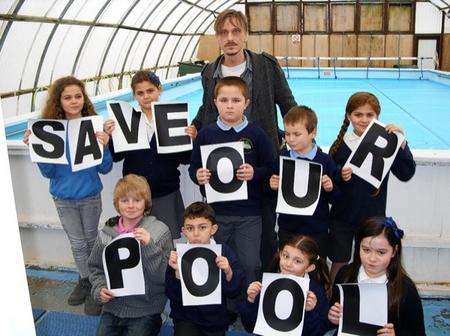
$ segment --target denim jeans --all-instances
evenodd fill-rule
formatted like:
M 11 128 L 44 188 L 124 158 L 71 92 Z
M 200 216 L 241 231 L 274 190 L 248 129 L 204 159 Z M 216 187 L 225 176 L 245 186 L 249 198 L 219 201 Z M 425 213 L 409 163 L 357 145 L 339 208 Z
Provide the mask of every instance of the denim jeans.
M 121 335 L 126 336 L 154 336 L 158 335 L 162 324 L 161 314 L 149 315 L 137 318 L 121 318 L 107 312 L 103 312 L 101 316 L 97 332 L 97 336 L 117 336 Z
M 69 240 L 76 265 L 80 274 L 81 278 L 89 277 L 88 260 L 98 233 L 99 220 L 102 209 L 101 197 L 99 193 L 98 195 L 78 200 L 65 200 L 53 198 L 63 228 L 67 235 Z

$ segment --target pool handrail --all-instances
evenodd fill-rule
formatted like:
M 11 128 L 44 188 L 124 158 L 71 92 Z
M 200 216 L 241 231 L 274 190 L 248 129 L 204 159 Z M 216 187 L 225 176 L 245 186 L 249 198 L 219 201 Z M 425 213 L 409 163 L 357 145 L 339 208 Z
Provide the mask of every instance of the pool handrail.
M 434 65 L 437 66 L 439 61 L 434 57 L 415 57 L 411 56 L 383 57 L 376 56 L 358 57 L 348 57 L 326 56 L 274 56 L 279 60 L 285 60 L 286 68 L 289 69 L 288 63 L 289 60 L 308 60 L 313 61 L 313 67 L 317 69 L 317 78 L 320 79 L 320 61 L 333 61 L 333 66 L 335 79 L 337 79 L 336 72 L 336 61 L 343 61 L 347 60 L 358 61 L 368 61 L 366 68 L 366 78 L 369 79 L 369 71 L 372 61 L 397 61 L 398 75 L 398 79 L 400 79 L 400 74 L 401 70 L 400 63 L 402 60 L 407 61 L 419 61 L 420 65 L 420 69 L 421 75 L 420 79 L 423 79 L 423 60 L 433 60 Z M 289 78 L 289 70 L 287 72 L 287 78 Z

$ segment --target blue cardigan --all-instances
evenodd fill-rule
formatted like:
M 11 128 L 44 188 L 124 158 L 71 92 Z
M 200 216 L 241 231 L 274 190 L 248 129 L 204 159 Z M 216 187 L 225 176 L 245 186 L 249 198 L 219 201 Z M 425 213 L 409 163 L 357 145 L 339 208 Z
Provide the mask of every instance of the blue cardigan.
M 317 296 L 317 303 L 315 308 L 311 311 L 305 311 L 303 329 L 302 335 L 315 336 L 322 336 L 331 328 L 327 318 L 329 307 L 328 301 L 323 286 L 319 284 L 312 279 L 310 279 L 310 290 Z M 260 297 L 259 294 L 254 303 L 250 303 L 247 299 L 238 305 L 238 309 L 240 314 L 242 323 L 247 332 L 253 333 L 256 322 Z
M 167 267 L 166 274 L 165 292 L 170 301 L 171 312 L 170 317 L 175 320 L 182 320 L 191 322 L 196 324 L 203 330 L 211 332 L 225 331 L 229 328 L 230 321 L 227 308 L 226 299 L 236 297 L 240 292 L 245 279 L 244 272 L 238 261 L 235 253 L 231 248 L 222 243 L 222 255 L 227 258 L 233 271 L 233 276 L 230 282 L 227 282 L 223 271 L 221 280 L 222 292 L 222 303 L 219 305 L 183 306 L 182 302 L 181 281 L 175 277 L 175 271 L 169 266 Z

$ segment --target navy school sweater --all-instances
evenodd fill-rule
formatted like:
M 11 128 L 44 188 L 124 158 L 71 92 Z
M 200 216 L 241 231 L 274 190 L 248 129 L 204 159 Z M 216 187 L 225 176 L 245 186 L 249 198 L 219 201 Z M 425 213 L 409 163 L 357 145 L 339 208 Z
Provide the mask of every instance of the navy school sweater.
M 317 303 L 314 309 L 310 311 L 305 311 L 303 330 L 302 335 L 315 336 L 322 336 L 331 328 L 327 318 L 329 307 L 327 298 L 323 286 L 319 284 L 312 279 L 310 279 L 310 290 L 317 296 Z M 240 314 L 242 323 L 247 332 L 252 333 L 256 324 L 259 302 L 260 296 L 258 296 L 253 304 L 246 300 L 238 305 L 238 309 Z
M 339 200 L 332 205 L 331 212 L 331 218 L 355 230 L 365 219 L 375 216 L 385 216 L 386 207 L 387 187 L 390 173 L 388 173 L 381 184 L 378 190 L 372 185 L 353 173 L 351 179 L 345 183 L 340 177 L 338 183 L 343 195 Z M 395 158 L 390 170 L 399 180 L 405 182 L 411 179 L 415 173 L 416 165 L 412 154 L 407 144 L 404 149 L 400 148 Z M 339 171 L 339 174 L 351 153 L 351 150 L 344 141 L 333 157 Z
M 202 167 L 200 146 L 214 144 L 240 141 L 244 141 L 244 161 L 252 166 L 254 170 L 254 175 L 252 181 L 247 181 L 248 199 L 244 200 L 223 202 L 217 202 L 210 204 L 215 211 L 216 215 L 235 216 L 257 216 L 261 215 L 261 200 L 263 185 L 267 183 L 271 173 L 275 158 L 275 150 L 273 145 L 265 132 L 260 127 L 250 123 L 238 133 L 232 128 L 227 131 L 220 129 L 216 123 L 207 126 L 201 129 L 194 143 L 189 170 L 190 177 L 194 183 L 198 184 L 196 173 L 198 169 Z M 201 186 L 200 190 L 203 196 L 205 196 L 204 186 Z
M 180 173 L 177 167 L 181 164 L 188 164 L 191 152 L 189 151 L 177 153 L 165 154 L 158 154 L 155 135 L 153 135 L 150 144 L 150 149 L 144 149 L 115 153 L 112 138 L 108 143 L 114 162 L 118 162 L 124 159 L 122 172 L 123 176 L 130 174 L 136 174 L 145 177 L 150 186 L 152 198 L 158 198 L 179 190 L 180 184 Z
M 222 286 L 222 304 L 213 305 L 183 306 L 182 300 L 181 281 L 175 277 L 175 271 L 168 265 L 166 272 L 165 292 L 170 301 L 171 312 L 170 317 L 175 320 L 179 320 L 188 321 L 196 324 L 203 330 L 211 332 L 225 331 L 229 328 L 230 321 L 227 308 L 226 299 L 236 297 L 240 292 L 245 279 L 244 272 L 238 261 L 237 257 L 234 251 L 225 244 L 222 244 L 222 255 L 227 258 L 233 272 L 233 276 L 230 282 L 227 281 L 224 272 L 222 272 L 221 286 Z
M 404 276 L 402 283 L 404 292 L 400 302 L 398 314 L 391 311 L 388 312 L 388 323 L 394 323 L 395 336 L 426 336 L 425 331 L 423 311 L 422 303 L 416 287 L 413 281 L 408 276 Z M 337 273 L 334 284 L 349 283 L 357 283 L 357 274 L 347 282 L 343 282 L 349 270 L 349 265 L 346 265 Z M 339 302 L 339 289 L 334 285 L 332 297 L 330 301 L 330 306 L 334 305 L 335 302 Z M 388 293 L 388 303 L 389 301 L 389 291 Z M 387 285 L 389 289 L 389 281 Z
M 307 216 L 283 214 L 279 214 L 278 221 L 278 226 L 282 229 L 292 233 L 306 235 L 327 233 L 329 226 L 329 203 L 332 203 L 339 199 L 341 194 L 338 186 L 336 182 L 338 173 L 338 171 L 335 164 L 328 154 L 324 153 L 318 146 L 317 152 L 313 160 L 301 158 L 306 161 L 310 161 L 321 164 L 323 169 L 322 174 L 330 177 L 333 182 L 333 189 L 331 192 L 327 192 L 322 188 L 318 203 L 315 211 L 312 216 Z M 274 174 L 279 174 L 279 163 L 280 159 L 278 158 L 276 165 L 274 167 Z M 285 149 L 280 155 L 286 157 L 290 157 L 289 151 Z M 275 191 L 273 194 L 276 195 Z

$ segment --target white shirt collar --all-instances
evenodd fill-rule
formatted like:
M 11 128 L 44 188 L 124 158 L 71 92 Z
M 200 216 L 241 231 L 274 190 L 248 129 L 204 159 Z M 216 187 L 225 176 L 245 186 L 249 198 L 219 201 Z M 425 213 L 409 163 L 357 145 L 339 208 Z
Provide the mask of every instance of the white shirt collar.
M 369 277 L 365 271 L 363 266 L 360 266 L 359 272 L 358 273 L 357 282 L 360 283 L 376 283 L 383 284 L 387 283 L 387 278 L 386 274 L 384 274 L 378 277 L 373 278 Z
M 360 138 L 360 136 L 356 135 L 353 131 L 351 132 L 347 132 L 344 136 L 344 141 L 349 148 L 353 151 L 355 149 L 358 142 Z
M 142 113 L 145 122 L 147 135 L 147 138 L 149 142 L 150 143 L 154 134 L 153 121 L 153 119 L 148 119 L 147 115 L 142 110 L 140 106 L 138 104 L 138 106 L 135 110 L 138 112 Z

